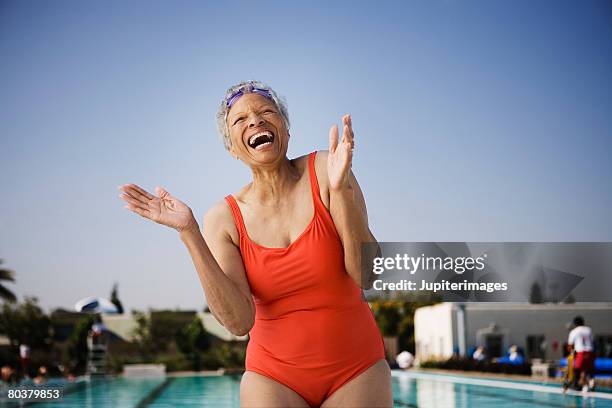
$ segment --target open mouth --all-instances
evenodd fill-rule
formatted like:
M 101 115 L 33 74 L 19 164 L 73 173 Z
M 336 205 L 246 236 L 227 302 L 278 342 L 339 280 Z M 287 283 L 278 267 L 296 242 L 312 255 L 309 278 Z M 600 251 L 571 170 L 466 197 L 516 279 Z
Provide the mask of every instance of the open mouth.
M 261 150 L 272 144 L 274 140 L 274 134 L 269 131 L 263 131 L 254 135 L 249 138 L 248 143 L 250 147 L 256 150 Z

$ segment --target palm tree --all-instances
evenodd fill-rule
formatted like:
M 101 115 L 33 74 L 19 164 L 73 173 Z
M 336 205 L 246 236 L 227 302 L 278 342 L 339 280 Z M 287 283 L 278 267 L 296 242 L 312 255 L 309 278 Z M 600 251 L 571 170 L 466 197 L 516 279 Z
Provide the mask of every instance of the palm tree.
M 0 298 L 6 301 L 11 302 L 15 302 L 17 299 L 15 294 L 1 283 L 0 284 Z M 5 281 L 15 282 L 14 275 L 14 271 L 0 267 L 0 282 Z M 3 262 L 0 258 L 0 266 Z

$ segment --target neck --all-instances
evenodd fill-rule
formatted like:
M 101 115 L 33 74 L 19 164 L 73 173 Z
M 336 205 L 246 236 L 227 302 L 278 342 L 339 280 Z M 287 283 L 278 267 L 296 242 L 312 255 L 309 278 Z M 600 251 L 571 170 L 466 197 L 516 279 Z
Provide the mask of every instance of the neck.
M 285 158 L 272 167 L 263 167 L 252 168 L 253 181 L 249 190 L 257 201 L 267 204 L 279 203 L 295 185 L 300 176 L 298 170 L 289 159 Z

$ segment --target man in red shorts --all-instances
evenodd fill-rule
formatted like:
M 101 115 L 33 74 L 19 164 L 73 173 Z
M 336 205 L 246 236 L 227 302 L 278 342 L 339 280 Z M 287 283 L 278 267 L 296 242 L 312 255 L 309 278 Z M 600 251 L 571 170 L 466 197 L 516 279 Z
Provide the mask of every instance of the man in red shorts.
M 584 392 L 594 388 L 594 381 L 593 377 L 595 358 L 593 343 L 593 337 L 591 328 L 585 325 L 584 319 L 580 316 L 576 316 L 573 322 L 574 328 L 569 334 L 568 343 L 576 353 L 574 364 L 574 368 L 580 374 L 578 383 Z

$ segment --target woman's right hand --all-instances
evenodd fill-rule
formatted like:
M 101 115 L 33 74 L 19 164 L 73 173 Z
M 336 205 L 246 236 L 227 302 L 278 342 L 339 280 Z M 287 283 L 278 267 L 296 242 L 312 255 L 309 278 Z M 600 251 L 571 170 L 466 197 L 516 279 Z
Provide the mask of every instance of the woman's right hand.
M 164 189 L 160 187 L 156 187 L 155 191 L 158 196 L 154 196 L 140 187 L 134 184 L 127 184 L 119 187 L 119 189 L 124 192 L 119 197 L 128 203 L 125 207 L 138 214 L 157 223 L 173 228 L 180 232 L 192 229 L 198 229 L 199 227 L 193 215 L 192 211 L 186 204 L 174 197 Z

